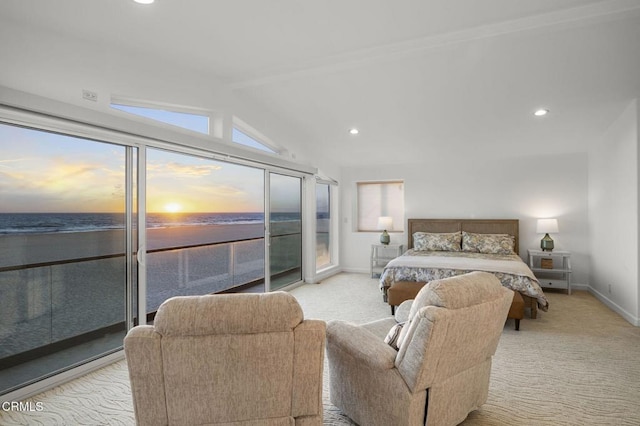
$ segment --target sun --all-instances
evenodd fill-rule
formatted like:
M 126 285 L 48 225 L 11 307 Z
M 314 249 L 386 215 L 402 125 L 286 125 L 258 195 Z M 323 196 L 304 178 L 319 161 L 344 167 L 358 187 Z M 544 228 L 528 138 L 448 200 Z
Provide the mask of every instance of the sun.
M 167 212 L 172 213 L 176 213 L 182 210 L 182 206 L 179 203 L 173 202 L 169 203 L 168 203 L 164 206 L 164 210 Z

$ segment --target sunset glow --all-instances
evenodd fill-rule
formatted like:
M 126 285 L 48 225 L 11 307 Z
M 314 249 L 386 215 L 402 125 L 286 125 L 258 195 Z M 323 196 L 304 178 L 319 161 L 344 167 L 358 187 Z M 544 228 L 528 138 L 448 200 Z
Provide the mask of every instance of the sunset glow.
M 0 213 L 19 212 L 35 212 L 112 213 L 124 211 L 126 198 L 125 147 L 109 143 L 104 143 L 8 125 L 0 125 L 0 148 L 3 154 L 0 160 L 0 186 L 2 193 Z M 149 148 L 146 157 L 146 211 L 154 213 L 255 212 L 264 212 L 264 175 L 261 169 L 222 162 L 191 155 Z
M 169 213 L 176 213 L 181 211 L 182 210 L 182 206 L 178 203 L 174 202 L 170 202 L 172 203 L 169 203 L 164 206 L 164 210 Z

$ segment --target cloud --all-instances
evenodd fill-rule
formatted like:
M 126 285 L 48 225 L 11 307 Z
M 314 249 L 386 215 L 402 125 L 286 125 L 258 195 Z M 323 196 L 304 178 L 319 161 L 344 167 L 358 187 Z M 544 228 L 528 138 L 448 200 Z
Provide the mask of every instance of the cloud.
M 199 165 L 187 164 L 171 161 L 173 162 L 161 163 L 155 163 L 149 162 L 147 165 L 147 171 L 154 176 L 165 176 L 174 179 L 176 178 L 209 176 L 215 171 L 222 169 L 222 166 L 215 164 L 203 164 Z
M 0 160 L 0 167 L 9 167 L 11 166 L 6 164 L 8 163 L 13 163 L 27 161 L 30 159 L 28 158 L 17 158 L 13 159 L 10 159 Z
M 248 195 L 244 189 L 239 188 L 235 186 L 222 184 L 215 184 L 213 185 L 209 185 L 195 186 L 191 188 L 194 193 L 198 193 L 207 194 L 208 196 L 231 197 L 240 197 Z
M 214 171 L 222 169 L 222 167 L 218 165 L 213 164 L 199 165 L 191 165 L 181 164 L 176 162 L 172 162 L 167 164 L 168 170 L 172 172 L 187 176 L 205 176 L 209 175 Z

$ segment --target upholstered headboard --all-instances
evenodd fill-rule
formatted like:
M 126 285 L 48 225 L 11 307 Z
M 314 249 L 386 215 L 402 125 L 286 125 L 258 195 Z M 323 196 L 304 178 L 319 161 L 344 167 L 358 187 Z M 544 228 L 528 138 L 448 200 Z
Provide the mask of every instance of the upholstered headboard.
M 514 250 L 519 255 L 519 223 L 518 219 L 408 219 L 408 247 L 413 249 L 413 232 L 444 233 L 462 231 L 475 233 L 494 234 L 507 234 L 515 236 Z

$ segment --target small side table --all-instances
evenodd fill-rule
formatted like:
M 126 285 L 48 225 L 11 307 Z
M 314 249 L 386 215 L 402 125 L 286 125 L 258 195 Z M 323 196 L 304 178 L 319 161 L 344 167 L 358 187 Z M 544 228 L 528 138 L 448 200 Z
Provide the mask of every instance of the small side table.
M 401 255 L 403 252 L 404 244 L 390 244 L 386 245 L 382 244 L 371 244 L 370 265 L 370 274 L 373 279 L 374 274 L 381 274 L 384 268 L 388 263 L 391 260 Z
M 557 288 L 567 290 L 567 294 L 571 294 L 571 276 L 572 270 L 570 260 L 571 253 L 568 251 L 545 251 L 534 249 L 528 249 L 529 259 L 529 265 L 539 282 L 541 287 L 546 288 Z

